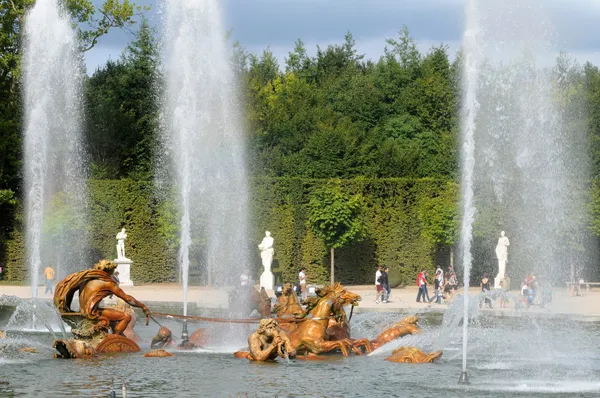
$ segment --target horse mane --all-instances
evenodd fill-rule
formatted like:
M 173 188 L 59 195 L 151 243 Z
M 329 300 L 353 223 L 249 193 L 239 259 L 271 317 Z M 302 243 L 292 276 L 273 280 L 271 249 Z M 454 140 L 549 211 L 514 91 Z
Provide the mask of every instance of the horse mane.
M 344 287 L 338 282 L 333 285 L 328 286 L 321 288 L 317 288 L 315 292 L 316 292 L 316 296 L 308 297 L 304 300 L 302 304 L 306 305 L 306 315 L 317 306 L 320 302 L 331 294 L 335 294 L 339 295 L 345 291 Z

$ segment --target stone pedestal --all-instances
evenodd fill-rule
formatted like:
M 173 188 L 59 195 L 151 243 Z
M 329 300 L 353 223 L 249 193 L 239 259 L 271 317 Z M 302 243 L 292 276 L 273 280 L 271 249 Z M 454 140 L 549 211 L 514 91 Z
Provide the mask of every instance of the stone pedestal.
M 264 287 L 266 291 L 267 290 L 273 290 L 275 277 L 273 273 L 269 271 L 266 271 L 261 274 L 260 279 L 260 287 Z
M 134 285 L 130 278 L 130 271 L 132 260 L 128 259 L 115 259 L 114 261 L 117 265 L 116 271 L 120 272 L 118 276 L 120 282 L 120 286 L 134 286 Z

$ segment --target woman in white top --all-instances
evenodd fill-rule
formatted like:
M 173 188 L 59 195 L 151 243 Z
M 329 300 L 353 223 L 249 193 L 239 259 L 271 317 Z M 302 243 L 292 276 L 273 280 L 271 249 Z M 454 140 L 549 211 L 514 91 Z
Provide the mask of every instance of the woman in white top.
M 306 268 L 303 267 L 300 271 L 299 274 L 299 282 L 302 296 L 302 300 L 306 299 L 306 273 L 305 275 Z

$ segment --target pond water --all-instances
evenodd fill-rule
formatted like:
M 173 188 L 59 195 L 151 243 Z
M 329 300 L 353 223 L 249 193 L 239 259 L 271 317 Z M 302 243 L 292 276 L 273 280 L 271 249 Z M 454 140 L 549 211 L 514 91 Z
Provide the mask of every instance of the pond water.
M 499 393 L 513 397 L 569 396 L 576 397 L 597 396 L 600 392 L 600 352 L 597 341 L 600 325 L 538 320 L 534 318 L 510 319 L 490 318 L 482 315 L 470 324 L 468 368 L 471 384 L 465 387 L 457 384 L 461 368 L 461 328 L 450 309 L 444 317 L 432 315 L 423 316 L 421 323 L 424 333 L 406 337 L 388 344 L 369 356 L 350 356 L 333 355 L 322 361 L 283 360 L 276 363 L 255 363 L 233 358 L 232 352 L 244 346 L 244 340 L 252 332 L 253 326 L 238 325 L 230 329 L 222 324 L 190 324 L 190 333 L 197 327 L 206 327 L 213 330 L 214 346 L 194 352 L 174 352 L 175 356 L 168 358 L 143 358 L 141 353 L 112 355 L 90 360 L 61 360 L 52 358 L 52 336 L 48 333 L 8 331 L 8 339 L 0 341 L 0 380 L 7 380 L 9 385 L 0 385 L 0 397 L 62 397 L 69 396 L 108 397 L 113 383 L 118 396 L 121 396 L 121 384 L 127 382 L 127 397 L 245 397 L 340 397 L 403 396 L 442 396 L 497 397 Z M 413 345 L 426 351 L 442 348 L 445 352 L 440 361 L 432 364 L 411 365 L 386 362 L 385 358 L 399 345 Z M 401 314 L 368 313 L 353 315 L 352 337 L 373 337 L 385 327 L 406 316 Z M 136 331 L 148 342 L 159 328 L 154 324 L 147 327 L 139 321 Z M 0 329 L 6 329 L 12 308 L 0 307 Z M 163 318 L 165 324 L 178 336 L 181 332 L 181 323 Z M 32 354 L 18 351 L 19 346 L 37 347 L 40 353 Z M 149 343 L 140 344 L 144 352 L 149 350 Z

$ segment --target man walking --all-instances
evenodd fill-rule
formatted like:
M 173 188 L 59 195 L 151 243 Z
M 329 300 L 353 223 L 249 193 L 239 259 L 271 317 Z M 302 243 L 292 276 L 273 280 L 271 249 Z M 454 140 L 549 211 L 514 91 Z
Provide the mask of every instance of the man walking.
M 382 293 L 381 297 L 383 303 L 387 303 L 388 301 L 390 289 L 389 286 L 389 267 L 386 267 L 384 271 L 382 272 L 380 277 L 379 280 L 381 284 L 382 288 Z
M 46 286 L 45 293 L 48 293 L 52 294 L 53 292 L 53 284 L 55 276 L 55 272 L 51 266 L 47 266 L 45 269 Z
M 379 298 L 382 292 L 383 288 L 381 284 L 380 279 L 382 275 L 382 267 L 379 265 L 375 274 L 375 278 L 376 296 L 374 300 L 378 305 L 380 303 Z
M 419 286 L 419 289 L 417 297 L 416 302 L 421 302 L 421 297 L 423 300 L 423 302 L 428 302 L 429 300 L 427 289 L 426 271 L 424 270 L 418 274 L 417 279 L 417 286 Z

